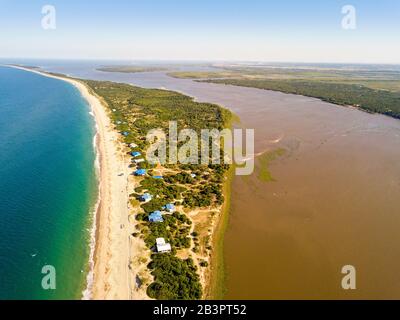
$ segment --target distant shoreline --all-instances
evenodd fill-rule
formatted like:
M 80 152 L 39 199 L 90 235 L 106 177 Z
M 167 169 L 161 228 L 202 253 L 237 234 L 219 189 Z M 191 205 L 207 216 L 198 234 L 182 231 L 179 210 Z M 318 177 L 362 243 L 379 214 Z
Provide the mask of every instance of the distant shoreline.
M 396 119 L 400 119 L 400 115 L 397 102 L 400 96 L 399 92 L 390 91 L 381 89 L 376 90 L 366 87 L 350 84 L 315 82 L 315 87 L 324 88 L 325 92 L 315 93 L 306 86 L 297 88 L 296 86 L 291 87 L 291 83 L 294 81 L 302 82 L 298 80 L 282 80 L 278 81 L 269 79 L 263 80 L 222 79 L 211 79 L 209 80 L 193 80 L 198 82 L 211 83 L 223 85 L 257 89 L 283 93 L 283 94 L 294 95 L 310 98 L 317 99 L 321 101 L 339 106 L 353 108 L 367 113 L 384 115 Z M 331 93 L 344 91 L 351 89 L 357 90 L 355 96 L 343 97 L 336 98 Z M 380 109 L 381 105 L 385 105 L 390 104 L 394 109 L 390 109 L 386 108 Z M 364 96 L 364 103 L 360 102 L 361 96 Z M 365 104 L 366 102 L 365 98 L 368 94 L 368 105 Z M 306 84 L 313 81 L 303 81 Z M 370 101 L 376 101 L 371 104 Z M 336 88 L 330 86 L 338 86 Z
M 153 72 L 168 71 L 168 69 L 167 68 L 155 67 L 150 67 L 130 66 L 114 66 L 110 67 L 100 67 L 96 69 L 97 71 L 106 72 L 127 73 L 134 73 Z

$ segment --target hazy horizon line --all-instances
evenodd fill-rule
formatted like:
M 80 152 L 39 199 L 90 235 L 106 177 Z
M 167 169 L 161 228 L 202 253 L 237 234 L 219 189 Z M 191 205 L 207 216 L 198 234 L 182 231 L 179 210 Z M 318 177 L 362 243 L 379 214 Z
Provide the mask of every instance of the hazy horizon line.
M 284 64 L 321 64 L 364 65 L 400 65 L 400 62 L 374 62 L 334 61 L 305 61 L 283 60 L 280 61 L 276 60 L 248 60 L 226 59 L 193 59 L 189 58 L 183 59 L 172 59 L 164 58 L 166 59 L 156 58 L 131 58 L 133 59 L 125 58 L 101 58 L 65 57 L 6 57 L 0 56 L 0 59 L 5 60 L 9 59 L 10 60 L 14 59 L 21 60 L 47 60 L 70 61 L 112 61 L 119 62 L 117 61 L 126 62 L 171 62 L 202 63 L 241 63 Z

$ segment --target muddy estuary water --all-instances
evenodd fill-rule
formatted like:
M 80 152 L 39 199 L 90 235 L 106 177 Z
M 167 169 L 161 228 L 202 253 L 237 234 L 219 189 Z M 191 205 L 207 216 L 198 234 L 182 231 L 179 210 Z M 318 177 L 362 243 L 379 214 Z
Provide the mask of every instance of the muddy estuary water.
M 278 149 L 286 150 L 267 166 L 274 180 L 260 179 L 261 172 L 265 173 L 267 161 L 257 161 L 257 169 L 251 177 L 235 177 L 233 184 L 231 214 L 225 238 L 226 298 L 231 299 L 334 298 L 400 298 L 400 121 L 385 116 L 368 114 L 361 111 L 325 103 L 316 99 L 255 89 L 202 83 L 171 78 L 162 73 L 128 74 L 103 73 L 91 70 L 55 68 L 51 71 L 65 72 L 80 77 L 132 83 L 140 86 L 172 89 L 194 96 L 201 101 L 213 102 L 226 106 L 239 116 L 243 127 L 255 129 L 256 140 L 255 144 L 256 152 L 270 151 Z M 344 291 L 341 286 L 341 270 L 344 265 L 353 265 L 357 270 L 356 290 Z

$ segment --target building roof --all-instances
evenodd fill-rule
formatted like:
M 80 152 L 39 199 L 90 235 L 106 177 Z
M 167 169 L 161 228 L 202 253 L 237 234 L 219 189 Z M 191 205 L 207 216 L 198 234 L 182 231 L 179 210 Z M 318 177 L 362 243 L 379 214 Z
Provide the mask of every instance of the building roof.
M 141 153 L 136 151 L 135 152 L 131 152 L 131 154 L 133 157 L 137 157 L 141 155 Z
M 159 215 L 155 213 L 151 213 L 149 216 L 149 221 L 152 222 L 163 222 L 164 220 L 161 214 Z
M 171 204 L 167 204 L 163 207 L 167 210 L 174 210 L 175 208 L 174 204 L 173 204 L 169 203 Z
M 139 169 L 135 171 L 135 175 L 145 175 L 146 174 L 146 170 L 144 169 Z
M 125 132 L 127 131 L 123 132 L 122 131 L 122 135 L 127 136 L 129 135 L 129 132 Z
M 142 199 L 145 200 L 150 200 L 152 199 L 152 195 L 148 193 L 145 193 L 139 197 Z
M 163 179 L 163 176 L 158 176 L 160 175 L 157 176 L 153 176 L 154 179 Z
M 158 245 L 157 246 L 157 251 L 160 252 L 164 252 L 171 251 L 171 245 L 168 243 L 164 243 L 166 244 Z
M 166 243 L 164 238 L 157 238 L 156 240 L 156 244 L 157 250 L 158 252 L 162 252 L 171 251 L 171 245 L 168 243 Z
M 163 222 L 164 220 L 160 211 L 156 211 L 152 212 L 149 216 L 149 221 L 152 222 Z

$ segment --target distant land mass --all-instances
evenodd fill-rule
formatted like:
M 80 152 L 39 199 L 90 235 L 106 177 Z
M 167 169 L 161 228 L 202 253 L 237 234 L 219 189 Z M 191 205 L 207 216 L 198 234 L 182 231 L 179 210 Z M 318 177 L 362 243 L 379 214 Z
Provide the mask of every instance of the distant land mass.
M 306 67 L 302 66 L 283 67 L 273 66 L 235 66 L 220 66 L 221 71 L 209 72 L 174 72 L 167 75 L 177 78 L 193 79 L 193 80 L 239 86 L 250 87 L 318 98 L 324 101 L 340 105 L 356 107 L 367 112 L 383 114 L 400 119 L 400 70 L 394 66 L 381 66 L 380 70 L 376 65 L 349 68 L 330 66 L 332 67 L 310 66 Z
M 400 92 L 394 92 L 382 89 L 373 89 L 362 85 L 331 82 L 296 80 L 263 80 L 257 79 L 253 80 L 229 79 L 221 80 L 204 80 L 209 82 L 263 89 L 318 98 L 324 101 L 340 105 L 356 107 L 368 112 L 385 114 L 392 117 L 400 119 Z
M 96 70 L 106 72 L 111 72 L 130 73 L 151 72 L 166 71 L 169 69 L 162 67 L 151 67 L 131 66 L 112 66 L 108 67 L 101 67 L 96 69 Z

